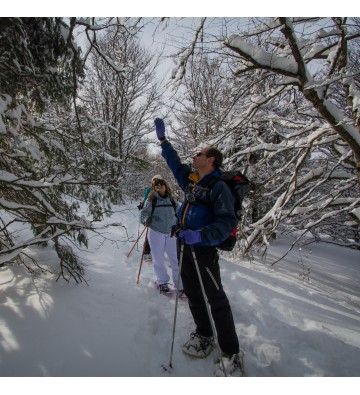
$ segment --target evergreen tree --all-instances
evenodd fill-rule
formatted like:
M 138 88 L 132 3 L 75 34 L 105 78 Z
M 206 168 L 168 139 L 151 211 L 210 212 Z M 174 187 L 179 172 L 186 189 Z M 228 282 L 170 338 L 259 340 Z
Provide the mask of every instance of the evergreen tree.
M 74 42 L 73 33 L 75 26 L 75 19 L 70 20 L 70 24 L 66 24 L 62 18 L 1 18 L 0 39 L 0 229 L 0 263 L 14 261 L 21 262 L 32 271 L 35 267 L 45 270 L 42 266 L 27 254 L 26 248 L 36 244 L 51 243 L 56 251 L 60 261 L 59 277 L 72 278 L 82 282 L 84 270 L 71 246 L 74 241 L 80 244 L 87 244 L 85 229 L 91 226 L 87 220 L 77 215 L 78 202 L 69 198 L 68 192 L 75 187 L 86 184 L 86 179 L 81 172 L 79 164 L 84 165 L 85 149 L 75 152 L 70 149 L 72 141 L 77 140 L 81 141 L 81 130 L 77 121 L 66 125 L 66 120 L 70 117 L 76 118 L 70 104 L 75 102 L 78 82 L 83 77 L 83 63 L 80 57 L 80 50 Z M 62 123 L 57 122 L 58 118 L 50 118 L 51 110 L 53 115 L 57 112 L 62 115 Z M 87 191 L 86 198 L 91 197 Z M 52 122 L 44 122 L 49 118 Z

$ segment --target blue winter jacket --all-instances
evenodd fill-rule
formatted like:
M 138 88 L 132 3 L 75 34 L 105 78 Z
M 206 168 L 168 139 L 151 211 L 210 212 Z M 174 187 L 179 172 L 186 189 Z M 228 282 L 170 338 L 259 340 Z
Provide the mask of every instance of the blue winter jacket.
M 226 239 L 232 232 L 237 222 L 234 209 L 234 199 L 231 191 L 225 182 L 221 180 L 214 184 L 210 190 L 210 200 L 209 204 L 190 204 L 184 220 L 184 229 L 198 230 L 201 236 L 202 241 L 195 244 L 198 246 L 216 246 Z M 191 182 L 188 177 L 192 171 L 190 166 L 182 163 L 176 151 L 166 139 L 161 145 L 162 149 L 162 154 L 182 190 L 185 192 L 188 185 Z M 209 201 L 208 189 L 206 187 L 207 182 L 215 176 L 221 176 L 221 172 L 218 168 L 211 173 L 206 175 L 195 187 L 193 194 L 195 194 L 203 201 Z M 180 208 L 178 215 L 179 220 L 182 220 L 187 201 L 186 197 Z

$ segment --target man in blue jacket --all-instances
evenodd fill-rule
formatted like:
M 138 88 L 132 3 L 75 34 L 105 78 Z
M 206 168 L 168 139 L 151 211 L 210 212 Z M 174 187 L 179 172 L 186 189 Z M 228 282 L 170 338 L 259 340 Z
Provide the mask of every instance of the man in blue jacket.
M 194 261 L 193 252 L 194 251 L 213 318 L 222 355 L 216 365 L 216 374 L 220 372 L 225 368 L 226 375 L 231 375 L 240 368 L 239 351 L 239 345 L 231 308 L 221 282 L 218 251 L 216 247 L 231 234 L 237 222 L 234 210 L 234 199 L 230 190 L 224 181 L 220 180 L 213 184 L 210 190 L 206 186 L 212 178 L 221 175 L 222 153 L 215 148 L 207 147 L 200 150 L 193 158 L 192 166 L 196 172 L 188 165 L 182 163 L 177 153 L 165 136 L 165 127 L 162 119 L 156 118 L 155 123 L 157 136 L 161 143 L 162 154 L 180 186 L 185 193 L 185 199 L 179 211 L 178 218 L 181 223 L 181 229 L 177 235 L 184 241 L 183 259 L 181 275 L 185 293 L 188 297 L 190 309 L 197 329 L 190 334 L 190 338 L 183 346 L 183 350 L 186 354 L 200 358 L 206 358 L 215 347 L 212 327 L 202 292 Z M 178 239 L 178 251 L 180 243 Z

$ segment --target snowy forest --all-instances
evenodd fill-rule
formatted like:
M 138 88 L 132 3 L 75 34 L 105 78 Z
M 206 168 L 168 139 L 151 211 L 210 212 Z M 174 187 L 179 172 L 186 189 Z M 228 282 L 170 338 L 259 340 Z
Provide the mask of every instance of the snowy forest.
M 224 170 L 239 169 L 251 180 L 251 191 L 244 201 L 243 215 L 234 256 L 252 257 L 266 254 L 269 244 L 280 235 L 295 235 L 293 245 L 305 239 L 307 244 L 321 241 L 356 250 L 360 248 L 360 18 L 350 17 L 319 18 L 80 18 L 10 17 L 0 20 L 0 266 L 17 264 L 25 266 L 29 272 L 50 270 L 28 252 L 32 246 L 51 246 L 58 256 L 57 278 L 78 282 L 85 280 L 85 266 L 76 252 L 87 246 L 89 233 L 96 232 L 97 222 L 111 215 L 113 206 L 141 200 L 145 189 L 154 174 L 168 174 L 166 166 L 158 151 L 153 120 L 159 116 L 164 118 L 169 139 L 186 162 L 198 146 L 204 144 L 216 146 L 224 152 Z M 185 33 L 177 36 L 173 24 L 186 27 Z M 88 215 L 79 214 L 81 203 L 87 203 Z M 171 64 L 171 74 L 164 74 L 164 63 Z

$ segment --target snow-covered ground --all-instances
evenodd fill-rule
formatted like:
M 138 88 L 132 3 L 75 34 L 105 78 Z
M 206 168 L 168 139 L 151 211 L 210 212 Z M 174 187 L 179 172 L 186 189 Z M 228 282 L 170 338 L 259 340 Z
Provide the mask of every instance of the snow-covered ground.
M 187 302 L 179 301 L 172 372 L 164 372 L 161 366 L 169 363 L 175 302 L 175 297 L 161 296 L 153 285 L 153 270 L 151 264 L 144 262 L 138 286 L 136 283 L 140 259 L 140 248 L 135 248 L 131 256 L 126 257 L 142 228 L 138 222 L 139 213 L 135 204 L 115 208 L 117 212 L 96 226 L 106 239 L 91 233 L 89 249 L 77 252 L 87 262 L 86 279 L 89 285 L 57 281 L 49 275 L 28 275 L 22 267 L 8 266 L 0 268 L 0 377 L 90 377 L 213 377 L 213 365 L 216 352 L 206 360 L 194 360 L 182 353 L 180 347 L 194 328 Z M 274 266 L 269 265 L 288 249 L 289 240 L 276 240 L 271 247 L 266 262 L 233 259 L 228 253 L 222 254 L 221 265 L 223 283 L 232 307 L 240 343 L 245 352 L 246 373 L 250 377 L 302 377 L 306 376 L 355 378 L 360 376 L 360 253 L 331 245 L 317 244 L 295 249 L 282 261 Z M 49 248 L 32 248 L 30 252 L 45 262 L 53 261 L 56 254 Z M 161 390 L 162 382 L 156 381 L 157 392 Z

